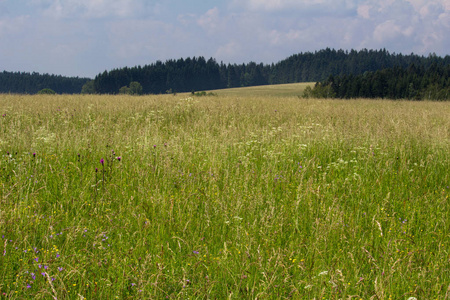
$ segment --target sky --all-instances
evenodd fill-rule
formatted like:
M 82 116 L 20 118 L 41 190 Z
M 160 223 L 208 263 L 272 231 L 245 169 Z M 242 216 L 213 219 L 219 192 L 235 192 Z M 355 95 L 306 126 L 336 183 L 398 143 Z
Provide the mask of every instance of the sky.
M 213 56 L 218 62 L 231 63 L 275 63 L 299 52 L 313 52 L 327 47 L 337 49 L 385 49 L 392 53 L 428 55 L 434 53 L 440 56 L 450 55 L 450 0 L 214 0 L 0 0 L 0 71 L 34 72 L 94 78 L 98 73 L 116 68 L 129 67 L 174 59 L 203 56 L 207 59 Z

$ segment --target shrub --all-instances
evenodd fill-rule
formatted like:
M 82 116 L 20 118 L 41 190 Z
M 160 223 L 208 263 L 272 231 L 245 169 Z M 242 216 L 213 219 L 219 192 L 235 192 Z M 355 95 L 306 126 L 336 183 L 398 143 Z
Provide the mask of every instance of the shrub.
M 37 92 L 37 94 L 49 95 L 53 95 L 57 93 L 53 90 L 49 88 L 45 88 Z

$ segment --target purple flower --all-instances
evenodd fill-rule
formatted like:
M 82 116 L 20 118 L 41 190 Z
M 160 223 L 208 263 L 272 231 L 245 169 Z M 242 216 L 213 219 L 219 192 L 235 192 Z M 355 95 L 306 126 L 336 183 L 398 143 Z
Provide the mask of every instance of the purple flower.
M 33 157 L 37 156 L 36 155 L 36 153 L 33 153 Z
M 136 284 L 135 283 L 131 283 L 131 286 L 135 286 Z
M 31 288 L 31 285 L 27 284 L 27 287 L 28 289 Z
M 118 161 L 121 161 L 121 157 L 119 155 L 117 158 Z
M 45 264 L 44 269 L 46 269 L 47 271 L 48 267 L 47 264 L 46 266 Z
M 97 173 L 98 172 L 98 168 L 95 168 L 95 172 Z
M 199 254 L 199 252 L 197 251 L 193 251 L 194 254 Z
M 35 279 L 35 275 L 36 274 L 32 273 L 30 274 L 33 279 L 34 281 Z
M 103 166 L 104 162 L 104 160 L 105 159 L 101 158 L 100 162 Z
M 59 252 L 56 256 L 56 258 L 59 258 L 60 256 Z
M 60 272 L 64 270 L 63 269 L 62 267 L 58 267 L 58 271 Z
M 42 265 L 40 264 L 37 266 L 40 268 L 42 268 Z
M 156 145 L 153 145 L 154 148 L 156 148 Z
M 36 256 L 35 261 L 38 262 L 39 258 L 37 257 Z

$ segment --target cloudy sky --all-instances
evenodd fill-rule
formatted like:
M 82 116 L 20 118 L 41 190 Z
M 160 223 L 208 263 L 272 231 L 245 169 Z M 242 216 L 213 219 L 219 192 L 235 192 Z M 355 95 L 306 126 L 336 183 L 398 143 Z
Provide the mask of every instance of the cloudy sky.
M 338 49 L 386 49 L 391 52 L 408 54 L 412 52 L 423 55 L 434 53 L 443 56 L 450 54 L 450 0 L 129 0 L 0 0 L 0 70 L 35 72 L 94 78 L 98 73 L 115 68 L 149 64 L 158 60 L 176 59 L 197 56 L 212 57 L 225 63 L 276 62 L 296 53 L 319 50 L 328 47 Z

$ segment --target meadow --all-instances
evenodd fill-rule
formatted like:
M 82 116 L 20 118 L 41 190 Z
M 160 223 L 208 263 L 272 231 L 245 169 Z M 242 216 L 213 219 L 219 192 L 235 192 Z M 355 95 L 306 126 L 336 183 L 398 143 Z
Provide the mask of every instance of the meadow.
M 249 93 L 198 97 L 187 95 L 130 96 L 66 95 L 0 95 L 0 299 L 450 299 L 450 160 L 450 103 L 377 100 L 323 100 L 265 95 L 253 96 Z

